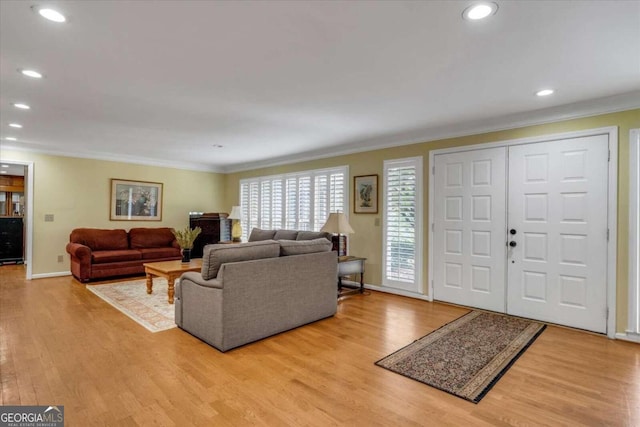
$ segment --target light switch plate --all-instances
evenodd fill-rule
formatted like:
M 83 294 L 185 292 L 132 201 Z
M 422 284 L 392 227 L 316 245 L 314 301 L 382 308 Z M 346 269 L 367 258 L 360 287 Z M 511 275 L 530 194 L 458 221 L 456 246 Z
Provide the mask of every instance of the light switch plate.
M 54 214 L 45 214 L 44 219 L 45 222 L 53 222 L 54 220 Z

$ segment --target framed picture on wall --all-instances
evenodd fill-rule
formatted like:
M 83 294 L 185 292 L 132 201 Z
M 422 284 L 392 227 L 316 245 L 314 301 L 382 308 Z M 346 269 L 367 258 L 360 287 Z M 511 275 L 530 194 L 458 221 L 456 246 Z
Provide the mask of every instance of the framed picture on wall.
M 375 175 L 354 176 L 354 213 L 374 214 L 378 214 L 378 174 L 373 174 Z
M 145 221 L 161 221 L 162 217 L 162 202 L 163 184 L 161 183 L 115 179 L 111 179 L 110 220 Z

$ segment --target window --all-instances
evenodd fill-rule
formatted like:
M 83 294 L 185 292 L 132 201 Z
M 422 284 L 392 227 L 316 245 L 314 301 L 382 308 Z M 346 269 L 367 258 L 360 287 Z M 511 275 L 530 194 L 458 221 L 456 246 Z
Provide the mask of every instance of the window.
M 331 212 L 347 212 L 348 200 L 348 192 L 345 187 L 346 178 L 348 174 L 348 166 L 329 169 L 315 170 L 289 174 L 245 179 L 240 181 L 240 201 L 243 217 L 242 224 L 243 238 L 246 242 L 251 231 L 255 227 L 265 229 L 285 229 L 319 231 Z
M 632 129 L 630 133 L 630 148 L 629 152 L 630 156 L 629 231 L 629 316 L 627 332 L 627 337 L 635 341 L 640 341 L 640 129 Z
M 384 161 L 383 196 L 384 227 L 383 232 L 383 285 L 412 292 L 418 292 L 421 281 L 421 269 L 422 247 L 421 243 L 422 223 L 422 157 Z

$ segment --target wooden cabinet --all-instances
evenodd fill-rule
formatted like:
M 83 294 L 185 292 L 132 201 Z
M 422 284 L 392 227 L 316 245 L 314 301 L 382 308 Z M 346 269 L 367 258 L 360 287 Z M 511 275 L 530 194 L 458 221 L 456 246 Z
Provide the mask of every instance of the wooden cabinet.
M 231 240 L 231 220 L 227 219 L 227 213 L 192 213 L 190 216 L 190 228 L 199 227 L 203 230 L 194 242 L 194 246 L 191 252 L 191 258 L 202 258 L 204 246 L 222 241 L 226 241 Z
M 23 263 L 23 219 L 20 217 L 0 217 L 0 263 Z
M 7 175 L 5 176 L 0 176 L 0 216 L 23 216 L 25 211 L 24 184 L 24 176 L 17 176 Z
M 2 175 L 0 178 L 0 264 L 17 263 L 22 263 L 24 259 L 24 227 L 23 216 L 25 212 L 24 181 L 24 176 Z

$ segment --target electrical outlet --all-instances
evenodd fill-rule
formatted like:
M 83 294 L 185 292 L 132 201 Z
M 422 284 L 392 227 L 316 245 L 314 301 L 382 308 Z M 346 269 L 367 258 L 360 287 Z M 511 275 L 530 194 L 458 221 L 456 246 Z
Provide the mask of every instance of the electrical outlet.
M 375 218 L 374 222 L 374 226 L 380 226 L 380 218 L 378 217 L 376 218 Z
M 63 261 L 63 255 L 58 255 L 57 260 L 58 263 L 62 263 Z

